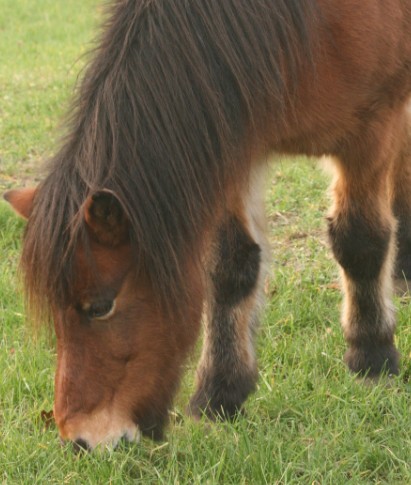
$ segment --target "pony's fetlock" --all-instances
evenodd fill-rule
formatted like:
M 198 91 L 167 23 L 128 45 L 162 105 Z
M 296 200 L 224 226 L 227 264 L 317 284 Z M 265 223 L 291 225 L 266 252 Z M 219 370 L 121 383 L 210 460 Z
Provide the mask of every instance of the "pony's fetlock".
M 375 378 L 383 374 L 396 375 L 399 373 L 399 362 L 400 358 L 399 353 L 393 344 L 379 345 L 370 343 L 369 345 L 357 346 L 351 346 L 345 353 L 344 359 L 350 370 L 355 373 L 370 378 Z
M 255 390 L 257 378 L 257 370 L 255 369 L 229 376 L 219 372 L 212 373 L 206 377 L 200 383 L 197 390 L 191 399 L 188 409 L 189 414 L 195 418 L 200 418 L 204 416 L 212 420 L 216 420 L 220 419 L 227 420 L 231 420 L 242 413 L 242 406 L 249 394 Z

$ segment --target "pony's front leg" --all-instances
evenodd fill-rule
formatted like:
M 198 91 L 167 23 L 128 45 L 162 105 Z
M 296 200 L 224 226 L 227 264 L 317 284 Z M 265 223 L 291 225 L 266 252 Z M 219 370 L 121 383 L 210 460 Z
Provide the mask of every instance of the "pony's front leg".
M 342 155 L 337 161 L 338 177 L 334 186 L 334 205 L 329 218 L 329 234 L 333 252 L 342 269 L 344 297 L 342 324 L 345 338 L 348 344 L 345 360 L 348 366 L 354 372 L 374 378 L 384 372 L 398 374 L 399 355 L 394 344 L 395 316 L 391 300 L 392 292 L 392 273 L 395 254 L 395 220 L 391 212 L 388 186 L 389 158 L 384 158 L 384 148 L 375 141 L 374 145 L 365 146 L 366 134 L 363 140 L 356 140 L 355 152 L 343 151 Z
M 216 245 L 213 268 L 210 275 L 210 281 L 207 314 L 205 325 L 203 350 L 197 372 L 197 389 L 190 402 L 189 410 L 191 414 L 197 417 L 205 415 L 212 419 L 216 417 L 231 418 L 238 412 L 249 393 L 254 390 L 257 378 L 257 368 L 254 350 L 254 333 L 258 323 L 259 305 L 261 299 L 263 274 L 261 270 L 261 247 L 251 236 L 247 224 L 235 215 L 231 214 L 219 230 Z

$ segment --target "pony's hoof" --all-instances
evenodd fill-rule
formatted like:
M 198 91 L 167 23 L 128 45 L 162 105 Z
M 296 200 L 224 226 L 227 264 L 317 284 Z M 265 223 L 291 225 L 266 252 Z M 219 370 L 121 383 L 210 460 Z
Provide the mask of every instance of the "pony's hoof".
M 399 371 L 399 361 L 400 357 L 398 352 L 394 345 L 376 346 L 376 345 L 366 346 L 350 347 L 345 354 L 344 359 L 345 362 L 351 371 L 361 376 L 367 377 L 369 379 L 375 379 L 384 374 L 391 375 L 398 375 Z
M 366 376 L 359 379 L 360 384 L 364 385 L 368 387 L 372 388 L 376 386 L 383 387 L 387 389 L 394 389 L 398 386 L 397 380 L 395 380 L 393 374 L 382 374 L 382 375 L 371 377 Z
M 394 280 L 394 289 L 395 295 L 400 296 L 400 297 L 406 295 L 410 294 L 411 284 L 411 279 L 405 278 L 397 278 L 395 279 Z
M 192 418 L 197 421 L 201 420 L 204 417 L 211 421 L 232 421 L 244 413 L 241 406 L 233 403 L 229 403 L 216 402 L 197 392 L 192 398 L 187 408 L 187 414 Z

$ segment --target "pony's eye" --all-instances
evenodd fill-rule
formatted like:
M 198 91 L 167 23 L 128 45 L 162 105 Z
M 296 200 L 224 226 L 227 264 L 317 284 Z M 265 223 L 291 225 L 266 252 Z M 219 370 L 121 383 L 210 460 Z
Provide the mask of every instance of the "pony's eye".
M 91 319 L 103 320 L 108 318 L 114 313 L 115 305 L 115 300 L 102 300 L 89 304 L 84 310 L 88 318 Z

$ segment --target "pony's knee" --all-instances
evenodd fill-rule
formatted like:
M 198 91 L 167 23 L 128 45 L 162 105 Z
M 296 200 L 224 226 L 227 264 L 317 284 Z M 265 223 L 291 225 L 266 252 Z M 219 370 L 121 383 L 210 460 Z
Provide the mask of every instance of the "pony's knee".
M 212 276 L 215 292 L 215 299 L 218 304 L 233 306 L 251 294 L 256 287 L 260 270 L 261 256 L 261 251 L 260 247 L 251 237 L 237 218 L 232 216 L 220 231 L 219 238 L 218 255 Z
M 347 217 L 330 217 L 328 220 L 328 232 L 331 245 L 335 258 L 349 276 L 356 280 L 371 280 L 377 278 L 380 273 L 388 252 L 392 230 L 389 224 L 376 226 L 370 223 L 364 216 L 357 216 Z

